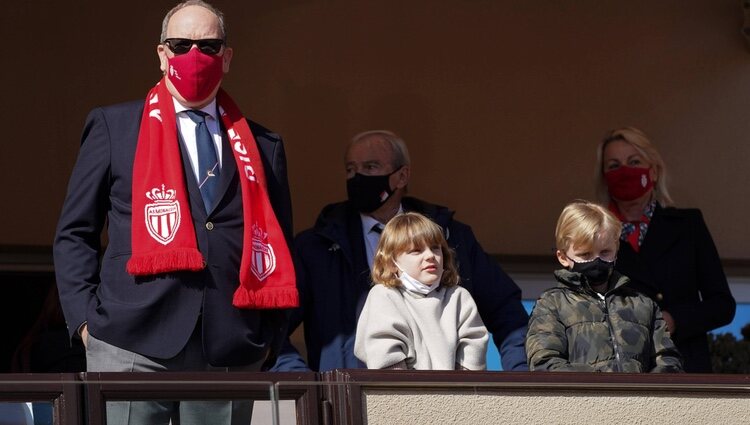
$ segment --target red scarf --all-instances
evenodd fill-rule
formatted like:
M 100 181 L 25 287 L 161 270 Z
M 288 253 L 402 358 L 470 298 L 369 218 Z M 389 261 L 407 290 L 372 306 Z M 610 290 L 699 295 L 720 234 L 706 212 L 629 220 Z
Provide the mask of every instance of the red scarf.
M 163 78 L 148 94 L 143 112 L 133 168 L 132 203 L 132 255 L 127 265 L 127 272 L 134 276 L 151 275 L 179 271 L 199 271 L 207 266 L 197 245 L 179 146 L 173 100 Z M 244 222 L 243 249 L 239 273 L 240 282 L 232 300 L 235 307 L 265 309 L 297 307 L 299 303 L 292 260 L 284 237 L 268 198 L 264 171 L 257 145 L 246 120 L 228 94 L 220 89 L 216 97 L 222 122 L 227 132 L 240 176 Z

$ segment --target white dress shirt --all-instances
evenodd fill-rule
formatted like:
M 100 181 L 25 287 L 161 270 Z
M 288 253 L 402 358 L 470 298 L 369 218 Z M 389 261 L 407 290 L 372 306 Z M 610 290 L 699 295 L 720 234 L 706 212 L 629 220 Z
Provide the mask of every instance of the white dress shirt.
M 184 111 L 189 110 L 173 98 L 176 116 L 177 126 L 187 150 L 196 180 L 199 184 L 204 173 L 199 173 L 199 163 L 197 149 L 195 130 L 197 125 L 189 117 Z M 219 169 L 221 169 L 222 163 L 222 150 L 221 146 L 222 140 L 218 118 L 216 99 L 214 98 L 210 103 L 199 110 L 207 114 L 206 119 L 206 125 L 213 139 L 219 163 Z
M 384 229 L 385 225 L 371 216 L 360 213 L 364 238 L 367 262 L 371 271 L 374 257 L 380 237 L 380 233 L 372 230 L 373 226 L 380 224 Z M 403 208 L 400 204 L 397 214 L 403 213 Z

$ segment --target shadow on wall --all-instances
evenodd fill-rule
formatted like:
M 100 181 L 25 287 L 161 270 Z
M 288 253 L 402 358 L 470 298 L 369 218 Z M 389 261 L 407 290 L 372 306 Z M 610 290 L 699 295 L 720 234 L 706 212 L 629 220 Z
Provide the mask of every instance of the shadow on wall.
M 39 313 L 36 319 L 20 341 L 13 354 L 10 367 L 10 373 L 49 373 L 82 372 L 86 370 L 85 359 L 85 350 L 80 340 L 75 340 L 71 346 L 68 332 L 60 303 L 56 285 L 51 284 L 48 289 Z

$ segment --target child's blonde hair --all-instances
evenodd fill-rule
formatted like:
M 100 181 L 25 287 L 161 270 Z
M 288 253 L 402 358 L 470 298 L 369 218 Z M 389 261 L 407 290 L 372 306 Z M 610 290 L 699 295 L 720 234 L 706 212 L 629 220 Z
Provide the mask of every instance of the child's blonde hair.
M 558 220 L 555 232 L 557 249 L 565 253 L 571 247 L 590 248 L 598 238 L 611 238 L 618 247 L 622 224 L 611 212 L 599 205 L 585 200 L 579 200 L 568 204 L 563 210 Z
M 398 270 L 395 264 L 396 257 L 415 248 L 422 248 L 440 245 L 443 258 L 443 272 L 440 284 L 447 287 L 459 285 L 460 279 L 455 262 L 453 251 L 448 245 L 439 226 L 423 215 L 412 212 L 407 212 L 398 215 L 391 219 L 385 227 L 381 235 L 374 258 L 371 276 L 373 283 L 382 284 L 388 287 L 400 287 L 401 283 L 398 277 Z

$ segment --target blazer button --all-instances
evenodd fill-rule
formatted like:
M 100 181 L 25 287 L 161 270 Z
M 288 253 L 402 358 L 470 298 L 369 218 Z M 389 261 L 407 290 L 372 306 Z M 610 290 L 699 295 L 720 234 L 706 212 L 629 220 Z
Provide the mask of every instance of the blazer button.
M 211 221 L 207 222 L 205 226 L 207 230 L 209 230 L 210 231 L 214 229 L 214 225 Z
M 664 298 L 662 293 L 657 293 L 656 296 L 656 300 L 659 301 L 663 301 L 663 297 Z

